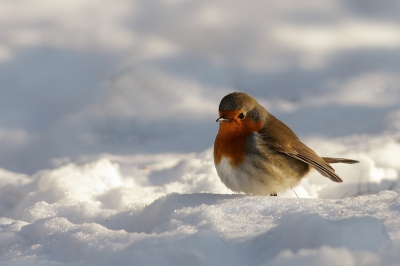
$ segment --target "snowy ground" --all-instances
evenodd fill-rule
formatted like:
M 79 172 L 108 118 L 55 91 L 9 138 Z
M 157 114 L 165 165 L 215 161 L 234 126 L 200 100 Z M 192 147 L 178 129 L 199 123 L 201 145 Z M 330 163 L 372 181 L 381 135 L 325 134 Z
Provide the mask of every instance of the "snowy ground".
M 400 1 L 284 1 L 187 1 L 183 0 L 113 1 L 27 1 L 2 0 L 0 7 L 0 265 L 400 265 L 400 39 Z M 298 186 L 276 197 L 254 197 L 231 193 L 220 182 L 213 165 L 212 146 L 218 127 L 216 122 L 218 103 L 223 96 L 232 91 L 244 91 L 253 95 L 271 112 L 291 127 L 303 141 L 323 156 L 337 156 L 361 160 L 359 165 L 334 165 L 344 182 L 338 185 L 314 172 Z

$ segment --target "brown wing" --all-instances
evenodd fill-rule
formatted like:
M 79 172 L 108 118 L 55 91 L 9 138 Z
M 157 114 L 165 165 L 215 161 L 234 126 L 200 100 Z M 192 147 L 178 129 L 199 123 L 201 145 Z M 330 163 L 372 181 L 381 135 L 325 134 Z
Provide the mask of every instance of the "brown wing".
M 296 141 L 296 144 L 291 146 L 283 146 L 276 143 L 269 145 L 272 149 L 280 153 L 283 153 L 289 156 L 297 159 L 306 163 L 310 165 L 314 168 L 322 175 L 330 179 L 335 182 L 344 182 L 335 172 L 335 170 L 312 150 L 300 141 Z
M 301 142 L 293 131 L 283 123 L 272 115 L 268 114 L 263 129 L 258 133 L 260 133 L 263 144 L 273 151 L 285 154 L 308 164 L 314 168 L 322 175 L 327 177 L 335 182 L 343 182 L 343 180 L 336 174 L 334 169 L 311 149 Z

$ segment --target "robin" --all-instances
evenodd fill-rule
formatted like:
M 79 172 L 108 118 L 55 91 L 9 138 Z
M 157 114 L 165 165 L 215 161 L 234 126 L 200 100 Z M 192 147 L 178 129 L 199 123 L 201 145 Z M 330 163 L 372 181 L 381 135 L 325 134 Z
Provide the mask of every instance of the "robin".
M 296 134 L 287 126 L 272 115 L 251 96 L 242 92 L 235 92 L 227 95 L 221 100 L 219 107 L 219 118 L 215 121 L 220 123 L 219 130 L 214 143 L 214 161 L 217 172 L 222 182 L 230 189 L 236 192 L 242 192 L 253 195 L 269 195 L 273 196 L 297 185 L 301 179 L 309 173 L 312 168 L 316 169 L 319 173 L 335 182 L 343 182 L 329 163 L 358 163 L 358 161 L 349 159 L 339 158 L 320 157 L 311 149 L 300 141 Z

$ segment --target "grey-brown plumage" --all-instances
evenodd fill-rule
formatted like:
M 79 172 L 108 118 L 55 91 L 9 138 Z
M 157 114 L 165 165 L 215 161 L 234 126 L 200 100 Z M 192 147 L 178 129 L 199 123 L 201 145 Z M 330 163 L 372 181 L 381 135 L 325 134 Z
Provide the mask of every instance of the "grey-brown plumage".
M 285 154 L 307 164 L 311 165 L 314 168 L 322 175 L 327 177 L 335 182 L 343 182 L 343 180 L 336 174 L 334 169 L 328 163 L 345 163 L 349 164 L 358 163 L 358 161 L 349 159 L 339 158 L 324 158 L 319 156 L 310 148 L 300 141 L 296 134 L 287 126 L 272 115 L 269 114 L 264 128 L 259 132 L 261 135 L 263 140 L 263 144 L 271 150 L 274 151 Z
M 221 123 L 214 147 L 214 159 L 218 174 L 226 185 L 234 191 L 242 191 L 249 194 L 274 194 L 294 186 L 313 168 L 323 175 L 335 182 L 342 182 L 341 178 L 336 174 L 330 163 L 355 163 L 359 161 L 341 158 L 320 157 L 314 151 L 304 144 L 300 140 L 290 128 L 265 110 L 256 100 L 246 93 L 237 92 L 229 94 L 222 99 L 219 108 L 220 118 L 216 120 Z

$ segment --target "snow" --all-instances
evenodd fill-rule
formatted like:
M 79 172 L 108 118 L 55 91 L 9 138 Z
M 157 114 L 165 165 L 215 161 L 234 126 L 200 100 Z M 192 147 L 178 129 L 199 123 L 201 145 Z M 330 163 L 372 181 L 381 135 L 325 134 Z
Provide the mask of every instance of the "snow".
M 0 265 L 342 265 L 398 265 L 400 261 L 400 165 L 399 161 L 400 147 L 400 26 L 398 19 L 399 2 L 315 1 L 209 1 L 162 0 L 146 1 L 33 1 L 24 0 L 0 2 Z M 233 193 L 222 184 L 213 165 L 212 147 L 218 126 L 215 122 L 219 100 L 232 90 L 249 92 L 272 113 L 292 128 L 304 142 L 322 156 L 350 158 L 360 160 L 358 165 L 333 165 L 344 183 L 334 183 L 314 171 L 296 187 L 275 197 L 259 197 Z

